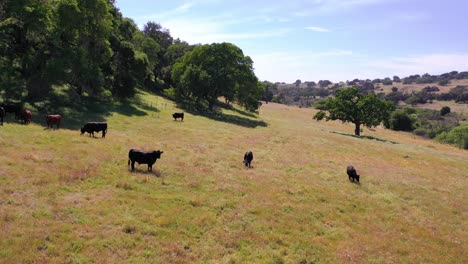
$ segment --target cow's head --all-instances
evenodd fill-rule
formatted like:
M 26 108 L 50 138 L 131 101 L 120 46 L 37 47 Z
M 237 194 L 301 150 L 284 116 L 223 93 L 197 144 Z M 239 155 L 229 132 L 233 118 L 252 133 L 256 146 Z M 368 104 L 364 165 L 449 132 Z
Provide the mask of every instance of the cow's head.
M 152 152 L 155 157 L 157 158 L 161 158 L 161 153 L 162 155 L 163 151 L 157 150 L 158 151 L 154 151 Z
M 85 127 L 81 128 L 81 134 L 82 136 L 85 132 L 85 128 L 83 128 Z

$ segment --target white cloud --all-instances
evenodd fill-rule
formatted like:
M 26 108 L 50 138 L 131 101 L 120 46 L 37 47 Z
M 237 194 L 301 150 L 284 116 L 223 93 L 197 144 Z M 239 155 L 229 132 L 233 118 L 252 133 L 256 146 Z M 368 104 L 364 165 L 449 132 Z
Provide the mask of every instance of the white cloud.
M 249 39 L 257 39 L 277 37 L 282 37 L 287 35 L 291 30 L 287 28 L 269 30 L 242 32 L 240 33 L 236 32 L 229 32 L 226 27 L 235 22 L 229 21 L 217 19 L 207 19 L 203 21 L 199 20 L 187 19 L 186 19 L 176 19 L 167 21 L 162 23 L 163 26 L 169 28 L 173 37 L 179 38 L 191 43 L 201 43 L 203 44 L 217 42 L 224 42 Z
M 194 3 L 189 3 L 191 2 L 187 3 L 186 3 L 180 6 L 175 9 L 178 12 L 183 13 L 187 12 L 190 8 L 194 6 Z
M 305 29 L 313 31 L 322 32 L 330 32 L 330 30 L 322 27 L 312 26 L 308 26 L 310 27 L 305 27 Z

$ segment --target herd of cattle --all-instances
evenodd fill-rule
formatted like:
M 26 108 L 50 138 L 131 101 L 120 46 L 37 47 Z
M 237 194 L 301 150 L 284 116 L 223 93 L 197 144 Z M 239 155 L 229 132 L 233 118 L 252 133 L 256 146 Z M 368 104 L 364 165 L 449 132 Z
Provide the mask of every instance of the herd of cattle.
M 152 167 L 158 158 L 159 160 L 163 151 L 158 150 L 148 152 L 136 149 L 130 149 L 128 156 L 128 166 L 132 165 L 130 170 L 135 171 L 135 162 L 139 164 L 147 164 L 149 172 L 152 171 Z M 21 109 L 18 105 L 10 104 L 2 104 L 0 107 L 0 122 L 2 126 L 6 113 L 15 113 L 15 119 L 19 120 L 26 124 L 30 123 L 32 119 L 32 112 L 26 109 Z M 94 137 L 94 133 L 102 132 L 102 138 L 105 138 L 107 132 L 108 124 L 105 122 L 87 122 L 81 129 L 81 135 L 88 132 L 90 136 Z M 48 128 L 53 128 L 55 124 L 57 129 L 59 129 L 62 119 L 61 115 L 55 114 L 45 115 L 46 123 Z M 360 175 L 358 175 L 355 168 L 349 165 L 346 170 L 349 180 L 353 182 L 356 180 L 358 184 L 359 182 Z M 253 159 L 253 155 L 252 151 L 249 151 L 244 154 L 244 158 L 243 162 L 247 168 L 251 168 L 251 163 Z M 174 120 L 180 118 L 182 122 L 184 119 L 184 113 L 173 113 Z

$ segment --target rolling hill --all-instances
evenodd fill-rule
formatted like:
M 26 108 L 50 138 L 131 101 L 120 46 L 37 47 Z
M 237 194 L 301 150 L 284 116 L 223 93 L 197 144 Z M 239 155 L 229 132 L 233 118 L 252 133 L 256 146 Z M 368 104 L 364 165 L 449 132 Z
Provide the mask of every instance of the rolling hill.
M 361 138 L 353 137 L 353 126 L 336 122 L 317 122 L 312 120 L 315 110 L 270 103 L 262 106 L 255 115 L 236 108 L 224 109 L 221 114 L 204 116 L 187 113 L 183 122 L 173 120 L 171 114 L 179 110 L 173 102 L 151 94 L 139 94 L 143 104 L 121 106 L 101 117 L 109 123 L 109 130 L 105 139 L 80 136 L 77 122 L 68 122 L 64 114 L 64 128 L 57 130 L 46 129 L 43 121 L 26 126 L 15 123 L 10 117 L 0 131 L 0 263 L 114 263 L 119 262 L 144 263 L 467 263 L 467 227 L 468 152 L 411 135 L 379 128 L 364 131 Z M 129 148 L 165 151 L 153 167 L 153 173 L 146 173 L 146 165 L 139 165 L 135 174 L 129 171 L 127 161 Z M 350 183 L 345 171 L 348 164 L 354 165 L 361 176 L 361 185 Z M 242 163 L 243 155 L 248 149 L 254 152 L 253 168 L 247 169 Z

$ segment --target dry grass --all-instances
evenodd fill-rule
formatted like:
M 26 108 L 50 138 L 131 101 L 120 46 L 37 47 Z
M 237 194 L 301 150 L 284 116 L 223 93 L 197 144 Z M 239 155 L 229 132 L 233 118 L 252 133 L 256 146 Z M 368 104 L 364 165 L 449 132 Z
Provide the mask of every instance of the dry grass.
M 311 120 L 315 111 L 270 103 L 262 106 L 256 118 L 244 116 L 239 112 L 225 110 L 225 113 L 268 123 L 267 127 L 252 128 L 187 114 L 183 123 L 172 121 L 171 113 L 177 110 L 171 102 L 148 94 L 145 99 L 161 112 L 142 109 L 147 115 L 127 116 L 116 113 L 108 117 L 109 133 L 106 139 L 93 139 L 70 130 L 44 130 L 42 126 L 7 124 L 0 129 L 0 263 L 36 262 L 41 263 L 113 263 L 117 262 L 194 263 L 467 263 L 467 220 L 468 155 L 465 151 L 406 134 L 378 128 L 374 131 L 364 130 L 364 139 L 350 136 L 354 127 L 336 122 L 318 122 Z M 138 166 L 136 173 L 130 173 L 126 164 L 129 148 L 160 149 L 165 152 L 153 167 L 154 173 L 148 174 L 144 165 Z M 352 163 L 361 175 L 361 185 L 349 183 L 344 168 Z M 246 150 L 254 152 L 253 169 L 246 169 L 241 161 Z

